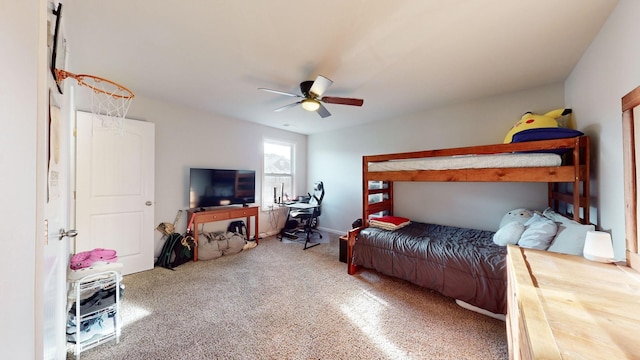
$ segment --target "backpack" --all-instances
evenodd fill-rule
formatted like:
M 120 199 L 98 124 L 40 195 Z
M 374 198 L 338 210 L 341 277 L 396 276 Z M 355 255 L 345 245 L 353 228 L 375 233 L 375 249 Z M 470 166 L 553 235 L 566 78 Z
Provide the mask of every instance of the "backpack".
M 230 223 L 227 229 L 227 231 L 232 233 L 239 234 L 245 237 L 246 239 L 247 233 L 247 228 L 244 222 L 245 221 L 240 220 L 238 221 L 234 221 Z
M 190 236 L 184 236 L 178 233 L 171 233 L 167 238 L 155 265 L 171 269 L 192 260 L 194 255 L 194 249 L 196 245 L 194 239 Z

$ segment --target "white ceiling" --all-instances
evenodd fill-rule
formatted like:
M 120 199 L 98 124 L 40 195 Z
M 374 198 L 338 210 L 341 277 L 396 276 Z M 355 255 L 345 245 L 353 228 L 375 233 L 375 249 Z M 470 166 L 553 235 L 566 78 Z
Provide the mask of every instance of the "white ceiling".
M 469 99 L 515 91 L 561 81 L 567 77 L 616 4 L 617 0 L 340 0 L 311 1 L 302 0 L 62 0 L 65 30 L 69 43 L 69 72 L 99 75 L 122 84 L 138 95 L 304 134 L 312 134 L 395 117 Z M 272 110 L 298 99 L 257 90 L 262 87 L 297 93 L 301 81 L 314 79 L 319 73 L 335 81 L 324 95 L 365 99 L 363 107 L 325 104 L 332 116 L 323 119 L 297 106 L 281 113 Z

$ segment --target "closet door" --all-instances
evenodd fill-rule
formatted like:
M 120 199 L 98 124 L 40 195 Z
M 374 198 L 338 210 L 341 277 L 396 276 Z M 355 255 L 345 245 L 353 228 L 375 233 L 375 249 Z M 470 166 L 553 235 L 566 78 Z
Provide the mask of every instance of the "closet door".
M 76 243 L 76 252 L 90 250 L 94 248 L 116 249 L 119 262 L 123 263 L 122 275 L 153 269 L 154 262 L 154 130 L 154 123 L 125 119 L 123 130 L 103 127 L 100 119 L 87 112 L 77 112 L 77 195 L 77 228 L 79 232 Z

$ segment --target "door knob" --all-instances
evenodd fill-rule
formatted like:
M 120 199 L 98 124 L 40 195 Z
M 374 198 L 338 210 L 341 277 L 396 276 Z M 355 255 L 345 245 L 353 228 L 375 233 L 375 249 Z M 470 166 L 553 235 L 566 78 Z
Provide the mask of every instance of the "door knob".
M 61 240 L 65 237 L 73 238 L 77 236 L 78 235 L 78 231 L 74 229 L 66 231 L 64 229 L 60 229 L 59 234 L 59 240 Z
M 151 206 L 152 204 L 152 202 L 150 201 L 146 201 L 145 204 L 147 206 Z

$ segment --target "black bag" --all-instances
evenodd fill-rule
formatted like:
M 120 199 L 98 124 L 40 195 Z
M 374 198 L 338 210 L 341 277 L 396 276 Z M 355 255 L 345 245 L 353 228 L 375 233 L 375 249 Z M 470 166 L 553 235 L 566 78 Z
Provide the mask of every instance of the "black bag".
M 234 221 L 230 223 L 227 229 L 228 232 L 239 234 L 243 236 L 244 237 L 246 237 L 247 233 L 247 228 L 244 222 L 245 221 L 240 220 L 238 221 Z
M 167 238 L 155 265 L 171 269 L 192 260 L 193 258 L 196 244 L 192 236 L 186 236 L 176 233 L 172 233 Z

